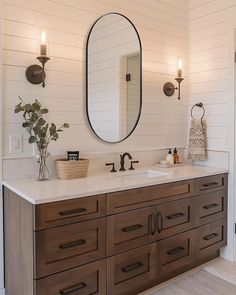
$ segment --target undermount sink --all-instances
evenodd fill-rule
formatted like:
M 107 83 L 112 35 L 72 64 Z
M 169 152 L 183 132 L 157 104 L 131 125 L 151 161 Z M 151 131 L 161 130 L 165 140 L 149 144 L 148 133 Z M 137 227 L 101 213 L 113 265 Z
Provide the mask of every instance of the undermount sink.
M 115 176 L 118 177 L 126 179 L 131 179 L 148 178 L 159 177 L 168 175 L 168 173 L 152 170 L 145 170 L 141 171 L 137 171 L 121 174 Z

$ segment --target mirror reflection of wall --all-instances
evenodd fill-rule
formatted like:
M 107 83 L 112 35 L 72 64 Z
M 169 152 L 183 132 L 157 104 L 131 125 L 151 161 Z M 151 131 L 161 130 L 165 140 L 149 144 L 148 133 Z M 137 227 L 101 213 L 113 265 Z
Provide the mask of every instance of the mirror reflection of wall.
M 87 103 L 89 120 L 96 135 L 108 142 L 119 142 L 128 136 L 133 130 L 139 117 L 141 101 L 141 53 L 140 42 L 136 31 L 131 23 L 124 17 L 118 14 L 113 13 L 104 16 L 97 21 L 91 31 L 88 42 L 87 51 L 87 67 Z

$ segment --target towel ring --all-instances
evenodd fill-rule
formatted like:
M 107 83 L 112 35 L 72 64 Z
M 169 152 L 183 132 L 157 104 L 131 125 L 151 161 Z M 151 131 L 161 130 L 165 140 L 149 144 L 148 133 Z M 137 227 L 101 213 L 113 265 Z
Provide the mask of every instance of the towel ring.
M 192 106 L 191 111 L 191 116 L 193 119 L 193 109 L 196 107 L 202 108 L 203 113 L 201 119 L 203 119 L 205 115 L 205 110 L 204 106 L 202 102 L 198 103 Z

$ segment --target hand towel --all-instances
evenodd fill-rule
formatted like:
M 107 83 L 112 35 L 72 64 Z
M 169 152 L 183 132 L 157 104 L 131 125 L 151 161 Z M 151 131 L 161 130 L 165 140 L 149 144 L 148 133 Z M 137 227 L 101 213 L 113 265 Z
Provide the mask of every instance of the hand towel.
M 198 161 L 202 161 L 207 160 L 206 145 L 206 121 L 200 118 L 192 118 L 190 126 L 189 135 L 188 154 L 188 158 L 189 160 Z

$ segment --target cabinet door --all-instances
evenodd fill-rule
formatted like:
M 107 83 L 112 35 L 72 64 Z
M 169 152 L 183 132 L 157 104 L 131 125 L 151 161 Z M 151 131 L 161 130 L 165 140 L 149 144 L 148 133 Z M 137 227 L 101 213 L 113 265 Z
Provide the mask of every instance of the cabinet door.
M 137 294 L 141 291 L 148 288 L 155 281 L 157 272 L 156 271 L 156 244 L 152 242 L 152 244 L 141 247 L 134 250 L 128 251 L 122 254 L 116 255 L 108 258 L 108 295 L 120 295 Z
M 88 264 L 84 266 L 74 268 L 57 274 L 53 275 L 34 281 L 35 289 L 35 295 L 70 295 L 74 294 L 83 295 L 92 295 L 90 294 L 105 295 L 106 293 L 106 259 Z
M 194 228 L 194 223 L 195 219 L 194 212 L 194 198 L 187 198 L 187 199 L 170 202 L 157 206 L 157 233 L 158 231 L 157 238 L 158 240 L 183 232 L 190 229 Z
M 114 215 L 108 217 L 108 254 L 109 256 L 126 251 L 151 242 L 155 240 L 155 217 L 156 219 L 155 211 L 155 207 L 150 207 L 142 209 L 135 210 L 128 212 Z
M 158 274 L 161 279 L 170 277 L 175 275 L 181 272 L 183 272 L 183 268 L 188 266 L 193 261 L 194 257 L 194 230 L 192 230 L 163 240 L 158 242 L 157 243 L 157 256 Z
M 36 263 L 35 278 L 39 278 L 80 265 L 105 257 L 106 253 L 106 222 L 105 218 L 100 218 L 100 219 L 67 225 L 36 232 L 36 251 L 35 255 Z
M 196 248 L 197 246 L 196 252 L 197 250 L 197 258 L 200 259 L 204 257 L 204 256 L 208 256 L 211 253 L 218 251 L 219 249 L 227 244 L 227 219 L 221 219 L 223 220 L 216 221 L 200 227 L 195 230 Z

